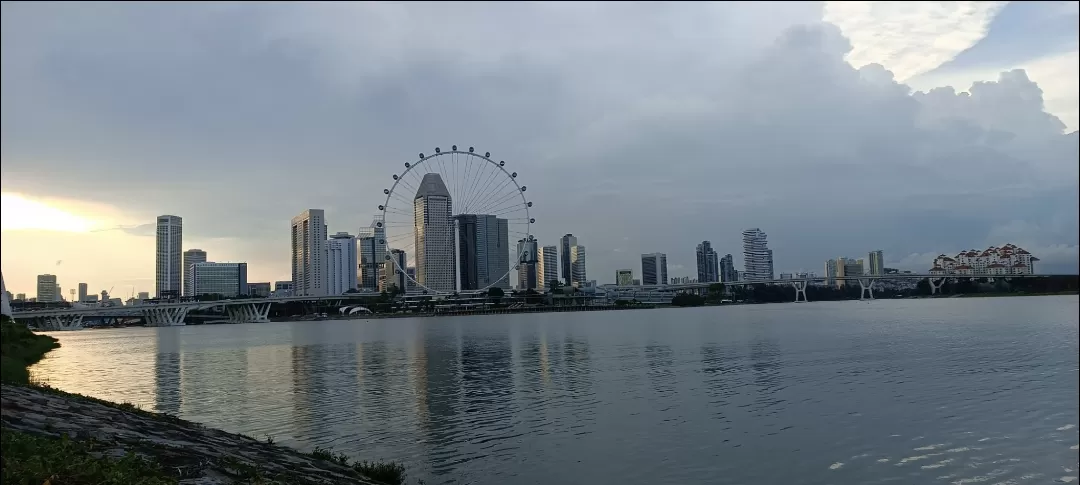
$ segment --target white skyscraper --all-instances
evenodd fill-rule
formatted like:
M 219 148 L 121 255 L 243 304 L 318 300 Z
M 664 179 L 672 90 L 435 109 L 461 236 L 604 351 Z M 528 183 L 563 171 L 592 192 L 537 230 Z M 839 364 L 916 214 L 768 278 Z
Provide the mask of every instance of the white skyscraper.
M 156 297 L 160 298 L 168 295 L 179 296 L 181 291 L 181 284 L 183 276 L 182 267 L 182 217 L 167 215 L 157 217 L 156 240 L 156 282 L 155 287 Z
M 570 268 L 570 283 L 572 287 L 584 287 L 587 280 L 586 267 L 586 248 L 582 245 L 574 245 L 569 248 Z
M 743 281 L 766 281 L 774 279 L 773 261 L 772 252 L 767 246 L 767 235 L 758 228 L 743 230 L 743 247 L 745 268 L 743 275 Z
M 328 283 L 327 266 L 327 232 L 324 211 L 320 209 L 308 209 L 292 219 L 291 224 L 291 237 L 293 296 L 326 296 Z
M 182 296 L 195 296 L 193 292 L 194 288 L 191 278 L 191 268 L 194 264 L 199 263 L 207 262 L 207 253 L 200 249 L 190 249 L 183 252 L 183 283 Z
M 542 247 L 542 253 L 538 263 L 538 274 L 542 277 L 537 288 L 549 288 L 553 282 L 559 282 L 558 247 L 553 245 Z
M 447 293 L 456 291 L 457 278 L 456 276 L 454 222 L 452 218 L 452 198 L 440 175 L 436 173 L 429 173 L 424 175 L 414 199 L 414 224 L 416 279 L 418 283 L 433 291 Z
M 357 238 L 345 232 L 339 232 L 329 237 L 327 250 L 328 272 L 328 295 L 339 295 L 357 289 Z

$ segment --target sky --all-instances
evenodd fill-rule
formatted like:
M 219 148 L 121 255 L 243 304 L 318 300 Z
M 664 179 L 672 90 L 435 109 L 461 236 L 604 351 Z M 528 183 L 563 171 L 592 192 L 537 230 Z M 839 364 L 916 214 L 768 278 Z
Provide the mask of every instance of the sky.
M 531 233 L 545 246 L 572 232 L 587 249 L 588 278 L 612 283 L 616 268 L 640 268 L 640 253 L 665 252 L 671 276 L 696 276 L 694 247 L 704 239 L 742 266 L 741 230 L 757 226 L 767 233 L 778 272 L 823 271 L 825 259 L 883 250 L 887 267 L 925 271 L 935 255 L 1014 242 L 1041 258 L 1037 272 L 1076 272 L 1078 264 L 1078 2 L 522 3 L 88 3 L 3 2 L 0 107 L 3 275 L 9 291 L 34 294 L 36 274 L 56 273 L 65 296 L 80 281 L 118 296 L 154 289 L 154 219 L 163 213 L 184 217 L 184 247 L 205 249 L 211 261 L 247 261 L 250 281 L 288 280 L 290 219 L 307 208 L 325 208 L 330 232 L 355 232 L 370 222 L 395 174 L 420 153 L 456 144 L 490 152 L 518 174 L 533 205 Z

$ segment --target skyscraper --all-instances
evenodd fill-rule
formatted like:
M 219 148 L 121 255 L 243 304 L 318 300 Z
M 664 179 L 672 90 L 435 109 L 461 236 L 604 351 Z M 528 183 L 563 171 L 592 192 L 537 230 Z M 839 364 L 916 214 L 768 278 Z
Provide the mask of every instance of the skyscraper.
M 60 294 L 57 290 L 57 280 L 55 275 L 49 274 L 37 275 L 37 302 L 49 302 L 60 301 Z
M 207 262 L 207 253 L 200 249 L 190 249 L 183 252 L 183 283 L 182 296 L 196 296 L 192 293 L 193 283 L 191 280 L 191 268 L 195 263 Z
M 331 236 L 327 244 L 328 285 L 327 290 L 327 295 L 339 295 L 357 289 L 357 247 L 356 238 L 346 232 L 339 232 Z
M 699 283 L 720 282 L 719 269 L 719 262 L 717 252 L 711 247 L 711 242 L 706 240 L 699 244 L 696 249 L 697 271 L 697 278 Z
M 155 285 L 156 297 L 179 296 L 181 291 L 182 273 L 182 217 L 167 215 L 157 217 L 156 238 Z
M 666 254 L 662 253 L 641 254 L 642 270 L 642 285 L 668 285 L 668 280 Z
M 743 276 L 744 281 L 766 281 L 774 279 L 772 251 L 767 246 L 767 235 L 758 228 L 743 230 L 743 245 L 745 270 Z
M 384 267 L 387 258 L 385 229 L 383 216 L 380 214 L 375 216 L 369 227 L 360 229 L 357 239 L 358 243 L 359 262 L 358 277 L 361 288 L 368 291 L 378 291 L 380 280 L 384 279 L 379 269 Z
M 734 267 L 733 257 L 731 254 L 727 254 L 720 259 L 719 265 L 720 281 L 723 282 L 732 282 L 737 281 L 737 272 Z
M 248 294 L 247 273 L 247 263 L 225 263 L 202 262 L 193 264 L 189 269 L 191 285 L 189 290 L 193 295 L 220 295 L 226 297 L 234 297 Z M 104 300 L 106 295 L 102 295 Z
M 88 283 L 78 283 L 78 302 L 83 302 L 87 299 L 88 293 Z
M 570 286 L 575 287 L 584 287 L 587 280 L 586 267 L 586 250 L 585 246 L 575 244 L 570 247 L 568 252 L 570 257 Z
M 492 215 L 476 214 L 462 214 L 454 217 L 457 237 L 458 259 L 457 267 L 460 274 L 460 290 L 473 290 L 495 286 L 505 289 L 510 289 L 508 273 L 510 269 L 508 239 L 508 221 Z
M 531 235 L 528 239 L 522 239 L 518 241 L 518 246 L 516 254 L 519 259 L 518 264 L 517 287 L 522 290 L 535 290 L 540 288 L 539 283 L 542 278 L 542 268 L 539 262 L 539 258 L 537 242 Z
M 870 275 L 879 276 L 884 274 L 884 270 L 883 251 L 881 250 L 870 251 L 868 259 L 869 263 L 868 274 Z
M 632 269 L 620 269 L 616 271 L 616 277 L 615 281 L 616 285 L 621 286 L 632 286 L 634 281 Z
M 433 291 L 449 293 L 455 291 L 457 278 L 455 266 L 454 223 L 452 217 L 452 198 L 440 175 L 436 173 L 426 173 L 422 179 L 414 200 L 414 223 L 416 282 Z
M 564 285 L 568 286 L 572 286 L 572 273 L 571 248 L 579 243 L 578 242 L 577 238 L 571 234 L 566 234 L 560 239 L 561 245 L 560 270 Z
M 383 272 L 385 276 L 383 290 L 389 291 L 393 288 L 404 292 L 409 288 L 409 283 L 406 276 L 407 258 L 405 251 L 400 249 L 390 249 L 389 253 L 392 258 L 385 261 Z
M 291 268 L 294 296 L 327 296 L 327 232 L 324 211 L 320 209 L 308 209 L 292 219 L 291 224 L 291 247 L 292 257 Z
M 539 265 L 538 272 L 542 277 L 540 282 L 537 288 L 548 288 L 555 282 L 559 282 L 558 246 L 550 245 L 542 247 L 542 254 Z

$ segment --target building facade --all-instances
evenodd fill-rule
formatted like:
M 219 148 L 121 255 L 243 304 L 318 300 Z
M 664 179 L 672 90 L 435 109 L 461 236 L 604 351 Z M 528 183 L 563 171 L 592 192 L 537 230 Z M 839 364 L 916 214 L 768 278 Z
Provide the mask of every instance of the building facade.
M 274 296 L 282 297 L 287 296 L 292 296 L 293 290 L 293 286 L 292 281 L 275 281 L 273 290 Z
M 538 273 L 542 275 L 538 288 L 548 289 L 554 283 L 559 282 L 559 273 L 558 250 L 557 246 L 551 245 L 547 246 L 543 246 L 539 266 Z
M 167 215 L 157 217 L 156 228 L 155 288 L 155 296 L 159 298 L 180 296 L 182 280 L 182 217 Z
M 867 274 L 875 276 L 885 275 L 884 267 L 883 252 L 881 249 L 869 252 L 868 257 L 868 263 Z
M 357 256 L 357 239 L 346 232 L 338 232 L 330 237 L 327 246 L 328 283 L 327 290 L 327 295 L 339 295 L 357 289 L 357 271 L 358 267 Z
M 37 292 L 36 296 L 38 302 L 53 302 L 60 301 L 61 294 L 58 289 L 57 279 L 55 275 L 49 274 L 37 275 Z
M 774 280 L 774 265 L 772 252 L 767 245 L 767 235 L 757 227 L 743 231 L 743 243 L 744 263 L 743 280 L 750 282 L 761 281 Z
M 458 258 L 457 270 L 459 271 L 461 290 L 476 290 L 494 286 L 510 290 L 509 276 L 510 266 L 509 260 L 508 221 L 492 215 L 476 214 L 462 214 L 454 217 Z
M 75 301 L 81 302 L 85 302 L 88 295 L 88 283 L 78 283 L 78 299 Z
M 291 219 L 291 271 L 293 287 L 292 292 L 293 296 L 326 296 L 328 283 L 327 248 L 327 231 L 324 211 L 320 209 L 309 209 Z
M 357 271 L 360 288 L 367 291 L 379 291 L 382 287 L 381 282 L 385 278 L 381 270 L 384 266 L 387 254 L 385 228 L 382 214 L 376 216 L 368 228 L 361 228 L 358 237 L 358 255 L 359 267 Z
M 385 275 L 383 288 L 379 289 L 383 291 L 399 290 L 404 293 L 409 287 L 409 283 L 406 271 L 408 267 L 407 262 L 407 256 L 405 251 L 400 249 L 390 249 L 389 254 L 391 258 L 387 260 L 384 264 L 383 274 Z
M 737 281 L 737 272 L 734 265 L 733 256 L 727 253 L 724 257 L 720 258 L 719 266 L 720 280 L 722 282 L 732 282 Z
M 574 235 L 567 233 L 560 240 L 561 249 L 560 262 L 560 271 L 564 286 L 572 286 L 572 267 L 571 248 L 578 245 L 578 240 Z
M 587 280 L 586 265 L 586 248 L 582 245 L 574 245 L 569 248 L 570 262 L 570 286 L 582 288 Z
M 183 281 L 182 296 L 193 296 L 192 289 L 192 283 L 190 280 L 190 269 L 192 265 L 203 262 L 207 262 L 207 253 L 200 249 L 190 249 L 183 252 Z
M 1013 244 L 1007 244 L 1001 247 L 992 246 L 982 251 L 972 249 L 958 253 L 955 257 L 949 257 L 943 254 L 935 258 L 929 274 L 985 275 L 1034 274 L 1034 263 L 1040 260 L 1027 251 Z
M 632 269 L 620 269 L 616 271 L 615 280 L 616 285 L 621 286 L 632 286 L 634 281 Z
M 519 259 L 518 263 L 517 280 L 517 287 L 521 290 L 536 290 L 541 288 L 540 283 L 543 277 L 542 268 L 539 257 L 537 241 L 531 235 L 529 238 L 519 240 L 516 254 Z
M 271 282 L 257 282 L 247 284 L 249 296 L 255 298 L 265 298 L 271 295 Z
M 414 223 L 416 282 L 432 291 L 443 293 L 450 293 L 456 291 L 457 276 L 455 260 L 455 252 L 454 223 L 452 213 L 452 198 L 440 175 L 436 173 L 427 173 L 423 177 L 414 199 Z
M 650 253 L 641 255 L 641 279 L 643 285 L 666 285 L 669 283 L 668 278 L 666 254 L 662 253 Z
M 706 240 L 699 244 L 696 249 L 697 271 L 697 281 L 702 283 L 713 282 L 720 282 L 719 260 L 717 252 L 711 247 L 711 242 Z
M 247 263 L 225 263 L 203 262 L 193 264 L 189 271 L 192 284 L 192 296 L 207 295 L 219 295 L 227 298 L 243 295 L 248 295 L 247 274 Z

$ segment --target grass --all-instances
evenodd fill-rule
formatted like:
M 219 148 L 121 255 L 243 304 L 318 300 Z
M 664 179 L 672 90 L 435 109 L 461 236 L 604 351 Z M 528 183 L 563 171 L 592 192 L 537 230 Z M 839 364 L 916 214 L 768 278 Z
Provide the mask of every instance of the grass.
M 349 458 L 343 453 L 335 452 L 331 449 L 316 446 L 310 455 L 315 458 L 351 468 L 356 472 L 373 480 L 390 485 L 404 485 L 406 477 L 405 469 L 403 465 L 392 461 L 388 462 L 379 461 L 375 462 L 363 461 L 356 461 L 351 464 Z M 423 485 L 423 480 L 417 483 Z
M 2 442 L 0 457 L 2 464 L 2 484 L 35 485 L 47 484 L 54 485 L 79 484 L 114 485 L 164 485 L 177 483 L 176 479 L 166 474 L 155 464 L 131 452 L 121 458 L 114 459 L 102 456 L 103 448 L 94 441 L 74 441 L 66 437 L 52 438 L 29 434 L 5 428 L 0 438 Z
M 55 338 L 45 335 L 35 334 L 24 325 L 19 324 L 7 316 L 3 316 L 0 325 L 0 382 L 25 385 L 30 385 L 30 379 L 28 367 L 38 361 L 49 351 L 60 346 Z

